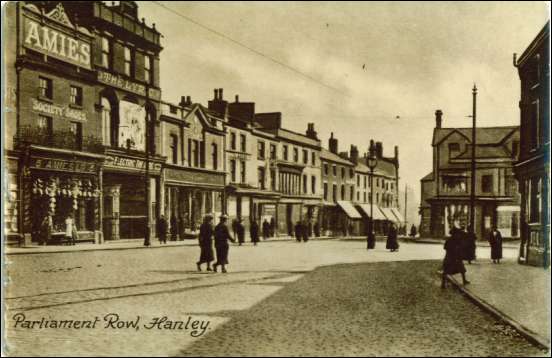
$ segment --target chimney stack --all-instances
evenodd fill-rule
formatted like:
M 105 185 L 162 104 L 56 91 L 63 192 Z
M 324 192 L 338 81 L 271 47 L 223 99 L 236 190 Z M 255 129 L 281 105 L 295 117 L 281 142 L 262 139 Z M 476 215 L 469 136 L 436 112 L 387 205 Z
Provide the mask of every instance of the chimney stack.
M 435 113 L 436 124 L 436 128 L 441 128 L 442 124 L 442 117 L 443 113 L 439 108 Z
M 375 155 L 375 151 L 374 140 L 372 139 L 371 138 L 370 143 L 368 155 L 371 156 Z
M 399 159 L 399 147 L 396 145 L 394 148 L 394 152 L 395 156 L 394 158 L 397 165 L 398 167 Z
M 189 106 L 190 105 L 192 104 L 191 97 L 192 96 L 186 96 L 186 102 Z
M 355 164 L 358 164 L 359 154 L 359 152 L 357 146 L 353 145 L 351 145 L 350 152 L 350 157 L 351 161 Z
M 221 88 L 219 88 L 219 97 L 218 99 L 222 101 L 223 99 L 223 89 Z
M 375 146 L 376 156 L 379 159 L 383 157 L 383 151 L 382 142 L 376 142 Z
M 333 154 L 338 154 L 338 140 L 333 136 L 333 132 L 331 132 L 331 136 L 329 140 L 329 148 L 330 152 L 335 153 Z
M 239 95 L 236 94 L 235 97 L 235 103 L 239 103 Z
M 314 129 L 314 123 L 308 123 L 307 131 L 306 132 L 306 136 L 312 139 L 318 140 L 317 133 Z

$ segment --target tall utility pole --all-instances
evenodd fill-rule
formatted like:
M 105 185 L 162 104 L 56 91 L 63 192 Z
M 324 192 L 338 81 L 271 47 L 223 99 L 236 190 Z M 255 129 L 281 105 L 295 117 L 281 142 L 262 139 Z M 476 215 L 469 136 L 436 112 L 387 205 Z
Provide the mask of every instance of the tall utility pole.
M 405 199 L 404 216 L 404 220 L 405 220 L 404 224 L 405 230 L 405 235 L 408 231 L 408 229 L 407 222 L 408 222 L 407 215 L 407 197 L 408 187 L 406 183 L 405 184 Z
M 471 165 L 471 179 L 470 202 L 470 233 L 474 234 L 476 232 L 475 227 L 475 207 L 476 185 L 476 160 L 475 156 L 476 152 L 476 103 L 477 89 L 475 83 L 472 90 L 473 98 L 472 121 L 472 142 Z
M 149 143 L 152 139 L 150 136 L 150 125 L 153 125 L 150 122 L 150 114 L 148 110 L 149 98 L 149 87 L 146 83 L 146 93 L 145 116 L 145 180 L 145 198 L 146 206 L 145 204 L 146 214 L 146 222 L 144 236 L 144 246 L 150 246 L 151 242 L 150 240 L 151 230 L 150 224 L 151 218 L 150 209 L 150 177 L 149 173 L 150 157 L 150 151 L 151 149 Z

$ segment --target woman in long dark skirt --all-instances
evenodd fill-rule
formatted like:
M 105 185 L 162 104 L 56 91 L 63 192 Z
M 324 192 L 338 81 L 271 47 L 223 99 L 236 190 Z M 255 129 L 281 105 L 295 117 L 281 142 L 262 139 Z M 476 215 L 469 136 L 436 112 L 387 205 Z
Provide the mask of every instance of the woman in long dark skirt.
M 199 245 L 201 250 L 199 262 L 198 260 L 197 265 L 198 271 L 201 271 L 201 264 L 206 263 L 207 265 L 207 271 L 212 271 L 210 266 L 212 261 L 214 260 L 214 256 L 212 244 L 213 235 L 214 233 L 212 225 L 212 217 L 208 214 L 204 219 L 204 221 L 200 227 L 199 240 Z
M 228 241 L 235 242 L 235 241 L 230 234 L 228 227 L 226 223 L 228 218 L 225 214 L 220 217 L 220 223 L 216 226 L 214 231 L 215 243 L 215 247 L 217 256 L 217 260 L 214 266 L 214 271 L 217 272 L 217 267 L 220 266 L 222 267 L 222 272 L 225 273 L 227 272 L 225 266 L 230 263 L 228 261 L 229 246 Z
M 390 228 L 388 233 L 386 245 L 386 249 L 391 250 L 389 251 L 393 252 L 397 251 L 399 247 L 396 227 L 393 223 Z
M 250 232 L 251 242 L 256 246 L 259 241 L 259 227 L 258 223 L 254 220 L 252 220 L 250 226 Z
M 502 238 L 501 234 L 497 229 L 495 226 L 492 231 L 489 233 L 489 237 L 488 240 L 491 247 L 491 258 L 493 262 L 493 263 L 497 263 L 500 264 L 500 260 L 502 259 Z
M 237 219 L 236 228 L 236 235 L 238 239 L 239 246 L 241 246 L 245 241 L 245 229 L 243 224 L 242 223 L 242 219 L 240 218 Z
M 464 233 L 456 224 L 450 231 L 451 237 L 445 242 L 444 247 L 446 254 L 443 263 L 442 283 L 441 287 L 446 288 L 446 275 L 451 275 L 459 273 L 462 275 L 463 284 L 466 285 L 470 283 L 466 278 L 466 270 L 462 260 L 463 241 Z
M 476 259 L 476 237 L 475 233 L 472 232 L 471 227 L 470 227 L 465 235 L 464 247 L 463 254 L 463 259 L 468 261 L 469 264 Z

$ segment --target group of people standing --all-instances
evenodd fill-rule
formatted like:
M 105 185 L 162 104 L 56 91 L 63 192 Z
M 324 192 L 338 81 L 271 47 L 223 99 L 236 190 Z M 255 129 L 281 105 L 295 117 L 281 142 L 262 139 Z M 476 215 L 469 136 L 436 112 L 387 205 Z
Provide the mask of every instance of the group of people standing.
M 301 221 L 297 221 L 294 227 L 294 232 L 295 238 L 297 242 L 308 242 L 309 240 L 311 227 L 310 229 L 309 226 L 306 222 Z
M 463 261 L 467 261 L 470 265 L 476 258 L 476 236 L 471 227 L 467 230 L 460 226 L 459 222 L 455 221 L 453 227 L 450 232 L 450 238 L 445 242 L 444 247 L 446 252 L 442 267 L 442 288 L 446 288 L 446 275 L 456 274 L 461 273 L 463 284 L 466 285 L 470 283 L 466 278 L 466 270 Z M 495 226 L 488 234 L 488 239 L 491 249 L 491 258 L 493 262 L 499 264 L 502 257 L 502 238 L 501 234 Z
M 38 241 L 39 245 L 46 245 L 51 242 L 54 229 L 53 220 L 52 215 L 48 214 L 45 216 L 40 224 L 39 233 L 39 239 Z M 77 227 L 72 214 L 68 214 L 65 221 L 64 243 L 68 245 L 75 245 L 78 240 L 78 236 Z

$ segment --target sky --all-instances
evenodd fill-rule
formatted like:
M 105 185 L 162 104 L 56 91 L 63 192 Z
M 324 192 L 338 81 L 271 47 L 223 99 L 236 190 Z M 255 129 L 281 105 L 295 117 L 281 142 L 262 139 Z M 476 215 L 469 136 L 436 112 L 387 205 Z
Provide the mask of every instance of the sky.
M 349 150 L 351 144 L 357 145 L 362 153 L 367 151 L 370 139 L 383 142 L 384 155 L 392 156 L 395 144 L 399 146 L 401 190 L 406 184 L 420 194 L 420 179 L 431 171 L 432 155 L 431 141 L 436 109 L 443 110 L 443 127 L 471 127 L 472 89 L 475 83 L 478 89 L 477 106 L 477 126 L 519 125 L 519 77 L 513 63 L 513 53 L 521 54 L 535 37 L 549 18 L 550 9 L 546 2 L 377 2 L 373 3 L 345 2 L 282 2 L 278 3 L 232 2 L 139 2 L 139 15 L 163 33 L 160 70 L 163 99 L 177 103 L 182 95 L 190 95 L 193 101 L 205 104 L 212 98 L 214 88 L 224 88 L 224 98 L 232 102 L 238 93 L 240 101 L 256 102 L 256 112 L 282 112 L 284 128 L 304 133 L 309 122 L 313 122 L 325 148 L 331 131 L 339 141 L 339 151 Z M 178 12 L 192 21 L 180 17 L 162 6 Z

